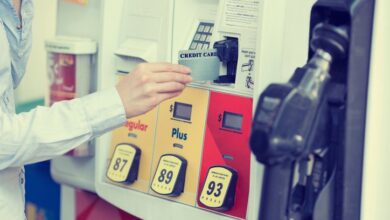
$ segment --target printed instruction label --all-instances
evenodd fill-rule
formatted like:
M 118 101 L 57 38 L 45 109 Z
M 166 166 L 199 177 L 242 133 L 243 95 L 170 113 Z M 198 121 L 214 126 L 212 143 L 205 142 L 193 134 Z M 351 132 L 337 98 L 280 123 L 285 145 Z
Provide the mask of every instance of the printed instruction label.
M 241 68 L 240 70 L 242 74 L 240 75 L 244 78 L 240 79 L 242 84 L 243 82 L 244 84 L 246 89 L 248 89 L 253 90 L 254 86 L 254 71 L 255 57 L 256 53 L 253 49 L 247 48 L 242 48 L 240 56 L 241 54 L 240 64 Z
M 232 27 L 244 28 L 255 29 L 257 28 L 258 12 L 259 10 L 260 0 L 226 0 L 226 4 L 224 13 L 223 17 L 223 21 L 225 25 Z

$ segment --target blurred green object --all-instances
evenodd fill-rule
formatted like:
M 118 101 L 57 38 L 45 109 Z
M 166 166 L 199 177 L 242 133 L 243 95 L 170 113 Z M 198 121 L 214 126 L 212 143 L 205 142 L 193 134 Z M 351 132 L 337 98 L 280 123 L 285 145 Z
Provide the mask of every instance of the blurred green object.
M 21 103 L 16 105 L 16 112 L 19 113 L 23 112 L 27 112 L 36 107 L 37 106 L 43 106 L 44 104 L 44 99 L 36 99 L 38 100 L 33 100 L 29 102 Z

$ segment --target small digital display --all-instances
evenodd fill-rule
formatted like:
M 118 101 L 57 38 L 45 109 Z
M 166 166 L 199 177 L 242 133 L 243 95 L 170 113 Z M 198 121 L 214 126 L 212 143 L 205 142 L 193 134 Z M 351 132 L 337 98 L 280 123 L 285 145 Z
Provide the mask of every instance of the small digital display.
M 242 127 L 243 115 L 235 113 L 227 112 L 225 111 L 223 116 L 222 127 L 224 128 L 231 129 L 239 131 L 241 131 Z
M 192 106 L 193 105 L 177 102 L 175 102 L 174 107 L 173 117 L 181 119 L 190 121 L 191 120 Z

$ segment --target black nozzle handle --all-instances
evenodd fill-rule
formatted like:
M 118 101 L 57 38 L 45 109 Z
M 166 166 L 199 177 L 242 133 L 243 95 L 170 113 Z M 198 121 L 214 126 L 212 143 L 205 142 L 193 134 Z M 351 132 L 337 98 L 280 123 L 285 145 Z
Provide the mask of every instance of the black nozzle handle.
M 288 214 L 288 206 L 290 190 L 291 186 L 291 182 L 293 174 L 293 163 L 284 163 L 286 164 L 281 164 L 266 166 L 264 175 L 261 203 L 259 219 L 262 220 L 287 220 Z

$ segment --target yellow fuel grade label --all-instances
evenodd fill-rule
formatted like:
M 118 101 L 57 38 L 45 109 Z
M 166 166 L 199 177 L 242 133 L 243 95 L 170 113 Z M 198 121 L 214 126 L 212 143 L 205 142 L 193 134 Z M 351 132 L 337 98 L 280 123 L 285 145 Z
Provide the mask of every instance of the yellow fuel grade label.
M 185 159 L 175 155 L 163 155 L 161 157 L 152 182 L 151 187 L 152 190 L 159 194 L 164 195 L 178 196 L 182 191 L 184 186 L 186 166 L 186 163 Z
M 136 155 L 140 152 L 138 152 L 136 147 L 128 144 L 120 144 L 118 145 L 117 145 L 114 152 L 107 172 L 107 176 L 111 181 L 120 183 L 127 182 L 131 169 L 134 164 L 135 158 L 139 155 Z
M 230 203 L 234 201 L 235 189 L 235 184 L 237 177 L 236 173 L 232 170 L 225 167 L 220 166 L 218 167 L 211 167 L 208 171 L 206 179 L 204 184 L 202 190 L 199 200 L 204 206 L 211 208 L 216 208 L 229 209 L 231 205 Z

